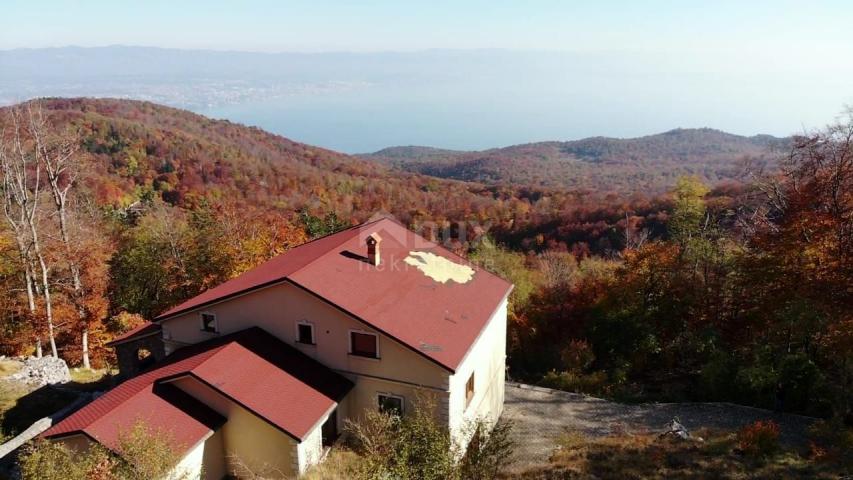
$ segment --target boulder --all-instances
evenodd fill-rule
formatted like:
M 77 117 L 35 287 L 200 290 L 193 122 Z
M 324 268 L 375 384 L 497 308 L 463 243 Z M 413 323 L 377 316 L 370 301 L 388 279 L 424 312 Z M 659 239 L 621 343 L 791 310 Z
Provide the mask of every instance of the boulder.
M 38 387 L 50 384 L 65 383 L 70 381 L 70 372 L 64 360 L 50 356 L 45 356 L 41 358 L 29 357 L 23 360 L 23 365 L 20 371 L 6 378 L 10 380 L 19 382 Z
M 680 421 L 679 417 L 675 417 L 666 424 L 665 429 L 659 436 L 660 439 L 668 438 L 680 440 L 687 440 L 701 442 L 705 441 L 700 437 L 694 437 Z

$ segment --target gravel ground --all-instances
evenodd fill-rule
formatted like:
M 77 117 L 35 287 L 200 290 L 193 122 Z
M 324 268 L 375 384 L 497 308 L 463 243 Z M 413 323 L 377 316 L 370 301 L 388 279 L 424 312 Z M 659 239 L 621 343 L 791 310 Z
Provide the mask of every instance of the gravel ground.
M 516 452 L 514 462 L 516 468 L 546 463 L 555 447 L 555 439 L 566 430 L 575 430 L 589 436 L 605 436 L 613 433 L 632 432 L 662 432 L 666 423 L 677 416 L 688 430 L 701 428 L 733 430 L 760 419 L 772 419 L 781 426 L 781 441 L 789 445 L 804 444 L 807 427 L 815 420 L 808 417 L 776 413 L 761 409 L 725 403 L 666 403 L 633 405 L 617 403 L 588 396 L 507 382 L 503 418 L 514 421 L 513 435 L 516 441 Z

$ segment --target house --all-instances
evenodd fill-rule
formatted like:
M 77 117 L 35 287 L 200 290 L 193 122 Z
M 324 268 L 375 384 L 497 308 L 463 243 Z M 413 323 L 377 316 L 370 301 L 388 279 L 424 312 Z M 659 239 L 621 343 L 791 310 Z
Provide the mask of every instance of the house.
M 298 475 L 322 459 L 326 447 L 336 439 L 346 419 L 356 419 L 366 410 L 392 411 L 404 415 L 427 398 L 437 420 L 447 425 L 457 444 L 467 444 L 466 425 L 477 418 L 495 423 L 503 408 L 507 298 L 513 285 L 414 233 L 391 218 L 382 218 L 306 243 L 169 310 L 152 321 L 114 341 L 122 373 L 129 379 L 48 430 L 44 435 L 80 449 L 95 441 L 115 450 L 121 431 L 140 419 L 152 427 L 173 432 L 173 440 L 184 456 L 179 468 L 205 478 L 220 478 L 233 473 L 237 459 L 257 471 L 266 469 L 286 475 Z

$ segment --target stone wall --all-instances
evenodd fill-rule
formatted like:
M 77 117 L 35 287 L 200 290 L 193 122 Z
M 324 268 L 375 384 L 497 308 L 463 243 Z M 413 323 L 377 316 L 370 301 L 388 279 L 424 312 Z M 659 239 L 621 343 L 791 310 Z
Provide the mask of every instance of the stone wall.
M 128 341 L 115 345 L 116 352 L 119 368 L 119 376 L 122 380 L 130 378 L 136 375 L 142 370 L 153 364 L 162 360 L 166 355 L 163 341 L 160 335 L 156 334 Z M 140 352 L 146 351 L 151 355 L 145 358 L 140 358 Z

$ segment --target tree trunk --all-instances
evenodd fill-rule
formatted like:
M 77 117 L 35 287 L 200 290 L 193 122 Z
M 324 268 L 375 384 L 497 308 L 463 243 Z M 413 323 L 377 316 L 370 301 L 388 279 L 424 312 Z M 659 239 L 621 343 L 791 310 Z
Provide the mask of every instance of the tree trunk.
M 88 348 L 88 328 L 84 328 L 82 332 L 82 355 L 83 367 L 87 369 L 91 369 L 90 364 Z
M 36 154 L 39 162 L 43 164 L 59 221 L 60 237 L 64 247 L 65 259 L 72 278 L 73 293 L 72 298 L 76 310 L 81 331 L 82 360 L 84 367 L 88 369 L 90 364 L 88 348 L 88 327 L 84 302 L 84 293 L 79 266 L 71 249 L 71 236 L 69 232 L 67 209 L 67 196 L 74 183 L 77 174 L 75 154 L 79 146 L 79 138 L 67 137 L 58 143 L 54 143 L 50 149 L 47 144 L 47 126 L 41 113 L 41 108 L 29 109 L 29 118 L 30 126 L 36 145 Z M 64 174 L 67 181 L 65 185 L 60 184 Z
M 35 298 L 33 285 L 34 281 L 34 272 L 32 271 L 30 259 L 27 257 L 28 253 L 26 247 L 25 242 L 20 235 L 16 235 L 20 258 L 24 268 L 25 279 L 28 307 L 31 319 L 35 317 Z M 37 358 L 41 358 L 42 354 L 40 336 L 40 332 L 36 328 L 36 354 Z
M 48 268 L 40 247 L 34 221 L 29 221 L 32 237 L 32 243 L 34 254 L 38 260 L 41 272 L 41 281 L 42 293 L 45 303 L 45 316 L 47 324 L 49 340 L 52 354 L 55 358 L 59 358 L 55 341 L 53 320 L 52 305 L 50 290 L 49 277 Z

